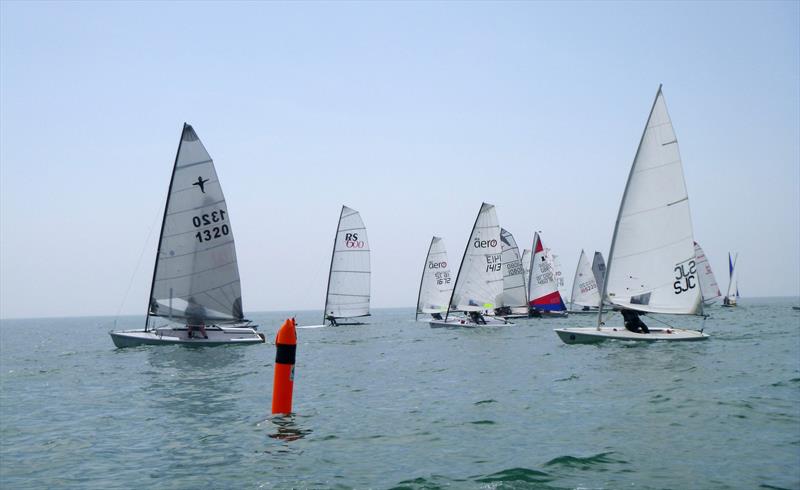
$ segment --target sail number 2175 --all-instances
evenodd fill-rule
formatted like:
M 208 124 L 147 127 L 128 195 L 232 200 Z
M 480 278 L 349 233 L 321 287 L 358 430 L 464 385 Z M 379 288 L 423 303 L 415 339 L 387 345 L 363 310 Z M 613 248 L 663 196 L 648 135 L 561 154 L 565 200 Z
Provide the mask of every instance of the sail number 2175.
M 200 243 L 208 241 L 228 235 L 230 233 L 229 226 L 223 223 L 217 226 L 212 226 L 206 229 L 198 231 L 195 235 L 195 237 Z M 225 221 L 226 217 L 226 211 L 222 210 L 218 210 L 210 213 L 203 214 L 192 218 L 193 225 L 197 228 L 213 225 Z

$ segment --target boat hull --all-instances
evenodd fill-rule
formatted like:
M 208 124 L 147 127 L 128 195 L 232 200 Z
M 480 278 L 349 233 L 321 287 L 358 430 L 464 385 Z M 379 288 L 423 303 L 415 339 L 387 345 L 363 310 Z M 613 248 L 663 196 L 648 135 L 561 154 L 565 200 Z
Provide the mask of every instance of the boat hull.
M 439 320 L 428 320 L 429 325 L 434 328 L 441 327 L 463 327 L 467 328 L 480 327 L 487 327 L 498 326 L 515 325 L 512 323 L 504 320 L 500 318 L 486 317 L 485 318 L 486 323 L 476 323 L 467 318 L 461 317 L 456 318 L 451 318 Z
M 265 337 L 249 327 L 206 327 L 207 339 L 198 337 L 200 332 L 195 332 L 194 337 L 190 339 L 186 328 L 163 328 L 145 331 L 141 329 L 137 330 L 113 331 L 109 333 L 115 346 L 119 348 L 135 347 L 146 345 L 180 345 L 200 347 L 208 347 L 226 345 L 256 344 L 265 342 Z
M 697 341 L 706 340 L 710 337 L 701 331 L 680 329 L 671 329 L 651 328 L 648 334 L 631 332 L 622 327 L 584 327 L 582 328 L 573 328 L 553 329 L 562 341 L 568 344 L 585 344 L 602 342 L 608 340 L 617 340 L 647 342 L 664 341 Z
M 599 309 L 591 309 L 589 310 L 569 310 L 566 312 L 570 315 L 597 315 L 599 311 Z

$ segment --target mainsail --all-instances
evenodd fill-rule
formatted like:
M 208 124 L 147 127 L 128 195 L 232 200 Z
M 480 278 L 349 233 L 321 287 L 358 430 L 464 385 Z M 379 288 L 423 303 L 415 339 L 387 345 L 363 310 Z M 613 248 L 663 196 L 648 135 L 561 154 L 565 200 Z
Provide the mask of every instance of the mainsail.
M 503 273 L 503 292 L 498 306 L 512 307 L 527 307 L 528 302 L 526 286 L 524 280 L 524 272 L 517 244 L 512 234 L 506 230 L 501 228 L 501 261 Z
M 605 280 L 605 276 L 606 268 L 605 261 L 601 252 L 595 251 L 591 268 L 596 282 L 599 290 L 602 290 L 603 284 Z
M 341 211 L 334 244 L 331 262 L 324 315 L 324 320 L 329 317 L 338 318 L 351 318 L 369 315 L 370 297 L 370 250 L 365 226 L 358 212 L 344 205 Z
M 593 273 L 587 257 L 582 249 L 579 259 L 574 279 L 570 303 L 572 309 L 575 305 L 583 307 L 598 307 L 600 302 L 600 296 L 598 287 Z
M 458 272 L 454 289 L 450 304 L 450 310 L 463 311 L 477 311 L 492 310 L 497 306 L 503 291 L 503 280 L 501 266 L 501 251 L 500 228 L 494 205 L 483 203 L 476 219 Z
M 716 299 L 720 297 L 721 293 L 708 260 L 703 250 L 699 244 L 695 241 L 695 255 L 701 291 L 704 303 L 708 305 L 713 303 Z
M 612 240 L 602 297 L 619 307 L 648 312 L 682 314 L 702 314 L 702 298 L 697 279 L 697 268 L 688 195 L 686 190 L 677 140 L 668 113 L 660 86 L 631 168 L 621 203 Z
M 542 243 L 538 232 L 536 232 L 534 238 L 532 250 L 533 250 L 530 264 L 529 295 L 530 300 L 529 305 L 534 307 L 539 310 L 548 311 L 562 311 L 566 310 L 563 300 L 557 286 L 556 277 L 552 261 L 548 256 L 549 255 Z
M 442 238 L 433 236 L 422 273 L 417 306 L 417 316 L 421 313 L 446 313 L 448 302 L 452 293 L 454 281 L 451 275 L 446 249 Z
M 733 256 L 729 253 L 729 285 L 727 290 L 726 297 L 731 303 L 736 303 L 736 299 L 739 295 L 738 286 L 737 271 L 736 266 L 738 258 L 738 253 Z
M 567 292 L 566 288 L 565 277 L 562 271 L 560 257 L 552 252 L 552 249 L 547 248 L 547 254 L 549 259 L 553 267 L 553 272 L 556 283 L 557 288 L 562 299 L 567 297 Z
M 184 124 L 167 198 L 151 288 L 148 316 L 158 316 L 183 321 L 190 319 L 222 323 L 243 321 L 240 279 L 230 218 L 212 159 L 190 125 Z
M 524 249 L 521 260 L 523 266 L 524 282 L 526 289 L 529 284 L 530 267 L 531 255 L 531 249 Z

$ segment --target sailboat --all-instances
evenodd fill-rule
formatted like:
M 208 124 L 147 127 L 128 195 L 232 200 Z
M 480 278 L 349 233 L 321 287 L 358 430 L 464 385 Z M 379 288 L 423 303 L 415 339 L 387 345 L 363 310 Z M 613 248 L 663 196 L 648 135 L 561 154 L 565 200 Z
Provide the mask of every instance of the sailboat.
M 370 315 L 370 249 L 365 226 L 359 212 L 346 206 L 342 206 L 332 252 L 322 325 L 304 326 L 298 328 L 311 328 L 327 326 L 361 325 L 364 323 L 350 320 Z
M 583 249 L 581 252 L 575 274 L 570 301 L 569 314 L 596 314 L 599 307 L 600 301 L 600 295 L 597 283 L 587 256 Z
M 709 336 L 701 331 L 672 328 L 650 328 L 648 334 L 628 331 L 621 321 L 617 326 L 606 326 L 603 320 L 603 303 L 608 302 L 618 309 L 634 311 L 625 314 L 635 318 L 636 312 L 684 315 L 702 315 L 703 307 L 701 291 L 699 286 L 689 203 L 677 141 L 667 109 L 660 85 L 630 171 L 619 209 L 612 240 L 596 327 L 555 329 L 564 343 L 592 343 L 610 339 L 646 341 L 662 340 L 675 341 L 705 340 Z
M 451 275 L 446 249 L 442 238 L 434 236 L 431 241 L 421 277 L 415 319 L 419 321 L 419 314 L 429 314 L 434 319 L 440 319 L 442 314 L 446 313 L 448 303 L 452 293 L 454 281 Z
M 737 275 L 737 271 L 736 267 L 738 258 L 738 254 L 734 254 L 733 258 L 729 252 L 729 284 L 726 295 L 723 299 L 722 307 L 732 307 L 737 306 L 737 299 L 739 296 Z
M 565 278 L 564 274 L 562 272 L 562 268 L 559 255 L 553 253 L 552 249 L 546 248 L 547 256 L 550 261 L 553 268 L 553 273 L 557 288 L 562 299 L 567 298 L 567 294 Z
M 703 302 L 707 306 L 713 304 L 721 295 L 720 291 L 709 262 L 703 250 L 699 244 L 695 241 L 695 256 Z
M 523 267 L 517 244 L 512 234 L 501 227 L 501 260 L 503 275 L 503 292 L 498 306 L 495 310 L 496 315 L 506 318 L 528 317 L 528 298 Z
M 605 276 L 606 268 L 605 261 L 601 252 L 595 251 L 591 268 L 598 288 L 598 290 L 602 290 L 603 284 L 605 280 Z
M 562 297 L 558 289 L 554 266 L 547 249 L 543 246 L 539 233 L 537 231 L 534 237 L 530 267 L 530 272 L 528 288 L 529 294 L 529 306 L 534 316 L 544 315 L 549 316 L 566 316 L 566 308 Z
M 521 261 L 523 266 L 523 271 L 524 283 L 526 286 L 526 291 L 529 283 L 530 270 L 531 254 L 531 249 L 524 249 L 522 255 Z
M 264 343 L 264 338 L 243 314 L 239 273 L 230 217 L 212 159 L 190 125 L 184 124 L 170 182 L 159 239 L 144 329 L 109 332 L 114 343 L 118 348 L 145 345 L 166 345 L 175 344 L 209 346 L 232 344 Z M 167 324 L 155 325 L 157 319 L 166 320 Z
M 483 325 L 509 324 L 501 317 L 483 316 L 483 314 L 494 311 L 500 300 L 503 293 L 503 277 L 502 273 L 500 228 L 494 205 L 482 203 L 467 244 L 448 304 L 444 319 L 434 319 L 429 322 L 432 327 L 451 326 L 460 326 L 471 327 Z M 466 312 L 468 316 L 450 316 L 451 312 Z

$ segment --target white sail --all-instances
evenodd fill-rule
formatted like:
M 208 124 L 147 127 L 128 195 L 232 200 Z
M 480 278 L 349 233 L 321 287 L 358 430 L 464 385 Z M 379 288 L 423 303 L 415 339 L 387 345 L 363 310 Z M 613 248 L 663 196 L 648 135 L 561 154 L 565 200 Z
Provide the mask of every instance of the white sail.
M 524 283 L 526 286 L 526 291 L 530 281 L 530 271 L 531 253 L 531 249 L 524 249 L 522 255 L 521 262 L 522 260 L 524 279 Z
M 573 283 L 571 299 L 571 306 L 592 307 L 598 307 L 600 302 L 600 293 L 593 273 L 587 257 L 582 249 L 579 259 Z
M 344 205 L 341 212 L 333 249 L 325 308 L 324 312 L 325 317 L 344 318 L 351 318 L 369 315 L 370 299 L 370 249 L 365 226 L 358 212 Z
M 243 320 L 240 280 L 230 217 L 212 160 L 191 125 L 185 124 L 177 154 L 167 200 L 151 290 L 149 314 L 184 321 L 189 318 L 212 322 L 237 322 Z
M 421 280 L 417 306 L 417 313 L 442 313 L 446 312 L 453 288 L 454 280 L 451 275 L 446 249 L 442 238 L 433 236 L 424 266 Z
M 737 267 L 738 253 L 733 256 L 729 253 L 729 284 L 725 298 L 727 299 L 730 304 L 736 304 L 736 299 L 739 295 L 738 288 Z
M 530 266 L 529 289 L 529 305 L 544 311 L 564 311 L 566 308 L 557 286 L 556 277 L 553 265 L 547 250 L 543 245 L 538 232 L 534 236 Z
M 527 297 L 526 286 L 524 280 L 524 272 L 517 244 L 512 234 L 505 229 L 501 229 L 501 261 L 503 273 L 503 292 L 499 306 L 514 307 L 527 307 L 528 303 Z
M 708 260 L 703 250 L 699 244 L 695 242 L 695 255 L 701 291 L 704 303 L 709 304 L 713 303 L 716 299 L 720 297 L 721 293 Z
M 601 252 L 595 251 L 592 264 L 592 271 L 599 290 L 603 291 L 602 290 L 605 279 L 606 268 L 605 261 Z
M 450 310 L 463 311 L 478 311 L 491 310 L 498 306 L 503 289 L 503 280 L 501 266 L 501 251 L 500 228 L 495 209 L 491 204 L 483 203 L 477 217 L 459 269 L 450 306 Z
M 554 278 L 556 282 L 557 289 L 559 290 L 559 293 L 563 299 L 568 297 L 567 294 L 565 278 L 564 274 L 562 272 L 560 257 L 556 254 L 552 252 L 552 249 L 547 248 L 547 254 L 549 259 L 553 267 Z
M 677 141 L 667 110 L 660 86 L 630 172 L 619 210 L 606 272 L 606 298 L 615 305 L 629 309 L 649 312 L 683 314 L 702 314 L 702 299 L 697 274 L 692 226 L 688 199 Z

